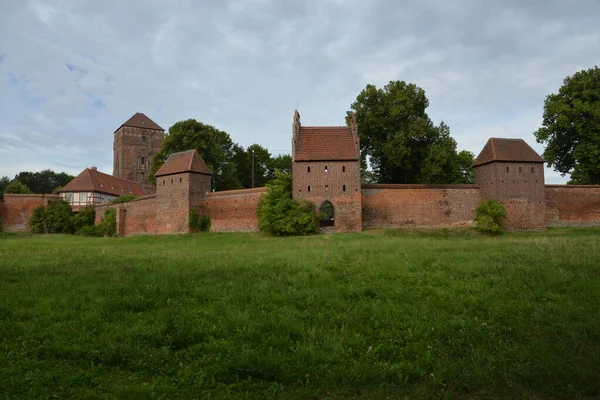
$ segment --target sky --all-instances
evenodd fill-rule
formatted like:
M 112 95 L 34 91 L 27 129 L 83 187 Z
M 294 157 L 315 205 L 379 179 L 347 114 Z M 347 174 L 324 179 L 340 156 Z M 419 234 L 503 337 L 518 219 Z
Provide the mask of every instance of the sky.
M 291 127 L 294 109 L 300 110 L 302 125 L 344 125 L 345 113 L 367 83 L 381 87 L 393 80 L 405 80 L 424 89 L 429 100 L 428 114 L 436 124 L 444 120 L 459 148 L 478 154 L 489 137 L 522 138 L 541 154 L 544 146 L 535 142 L 533 132 L 541 126 L 544 101 L 548 94 L 557 92 L 565 77 L 600 64 L 600 0 L 455 0 L 451 1 L 417 0 L 230 0 L 208 1 L 102 0 L 0 0 L 0 175 L 12 177 L 19 172 L 49 169 L 76 175 L 91 165 L 112 174 L 113 132 L 136 112 L 143 112 L 166 130 L 177 121 L 192 118 L 228 132 L 234 141 L 245 147 L 257 142 L 275 155 L 291 153 Z M 565 183 L 567 178 L 547 167 L 546 183 Z

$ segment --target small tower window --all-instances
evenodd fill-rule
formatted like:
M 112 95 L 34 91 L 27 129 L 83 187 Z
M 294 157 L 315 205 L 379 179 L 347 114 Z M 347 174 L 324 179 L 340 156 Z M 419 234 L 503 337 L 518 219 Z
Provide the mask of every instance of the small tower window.
M 307 168 L 307 173 L 311 173 L 310 172 L 311 169 L 309 165 Z
M 531 172 L 534 173 L 534 167 L 531 167 Z
M 165 179 L 163 179 L 162 184 L 165 185 Z
M 507 165 L 506 167 L 506 171 L 508 174 L 509 170 L 509 168 Z
M 523 172 L 522 171 L 522 167 L 519 167 L 519 173 Z
M 325 190 L 327 193 L 328 189 L 328 185 L 325 185 Z
M 346 189 L 346 185 L 343 185 L 343 190 L 345 193 Z
M 327 174 L 328 170 L 328 166 L 325 166 L 324 170 Z
M 181 184 L 182 180 L 182 177 L 180 177 L 179 181 Z
M 142 156 L 140 158 L 140 162 L 143 166 L 145 163 L 145 158 L 146 157 Z
M 345 166 L 346 165 L 343 165 L 342 170 L 342 172 L 345 172 L 346 171 Z
M 311 190 L 311 186 L 309 184 L 308 186 L 308 192 L 312 191 Z
M 173 178 L 171 178 L 171 184 L 173 184 Z
M 145 144 L 146 142 L 146 136 L 144 135 L 142 135 L 142 144 Z

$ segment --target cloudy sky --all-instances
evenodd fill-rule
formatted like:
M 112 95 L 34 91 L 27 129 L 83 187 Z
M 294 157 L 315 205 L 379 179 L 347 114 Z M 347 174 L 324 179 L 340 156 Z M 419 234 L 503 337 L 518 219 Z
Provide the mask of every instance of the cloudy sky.
M 0 175 L 12 176 L 22 170 L 38 171 L 47 168 L 76 174 L 91 165 L 112 174 L 112 133 L 135 112 L 143 112 L 165 129 L 181 119 L 194 118 L 228 132 L 234 141 L 244 146 L 259 142 L 274 154 L 290 152 L 292 115 L 297 104 L 305 125 L 343 125 L 345 113 L 360 91 L 369 83 L 379 87 L 391 80 L 405 80 L 424 88 L 430 101 L 429 116 L 437 123 L 444 119 L 461 149 L 478 153 L 489 137 L 521 137 L 542 153 L 532 134 L 540 126 L 545 96 L 558 90 L 566 76 L 600 63 L 600 0 L 450 0 L 387 0 L 220 0 L 208 1 L 102 0 L 61 1 L 0 0 Z M 567 180 L 548 168 L 546 182 L 561 183 Z

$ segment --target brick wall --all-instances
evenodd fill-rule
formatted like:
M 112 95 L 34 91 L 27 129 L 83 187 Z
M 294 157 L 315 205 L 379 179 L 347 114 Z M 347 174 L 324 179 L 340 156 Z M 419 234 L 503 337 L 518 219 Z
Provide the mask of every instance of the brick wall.
M 236 190 L 208 193 L 205 198 L 205 202 L 204 206 L 207 214 L 211 220 L 211 231 L 220 232 L 249 232 L 258 231 L 258 225 L 257 210 L 259 201 L 261 196 L 266 190 L 265 188 L 256 188 L 252 189 Z
M 111 205 L 107 204 L 95 207 L 96 213 L 95 224 L 99 223 L 104 214 L 107 209 L 113 208 L 117 210 L 117 230 L 121 236 L 143 235 L 156 233 L 156 195 L 149 195 L 141 197 L 129 202 Z
M 2 207 L 2 230 L 6 232 L 26 232 L 30 230 L 29 221 L 32 215 L 34 209 L 41 205 L 47 206 L 49 200 L 60 198 L 60 195 L 54 194 L 4 194 L 4 203 Z
M 422 227 L 443 227 L 471 225 L 474 217 L 474 209 L 480 201 L 480 191 L 477 185 L 411 185 L 389 184 L 362 185 L 362 210 L 363 226 L 376 228 L 409 226 Z
M 341 232 L 362 231 L 361 202 L 360 162 L 356 161 L 307 161 L 299 162 L 295 161 L 292 166 L 293 184 L 293 198 L 311 201 L 317 211 L 323 202 L 328 201 L 332 204 L 334 210 L 335 232 Z
M 548 226 L 600 226 L 600 186 L 556 185 L 545 185 L 546 209 L 546 221 Z
M 159 152 L 164 138 L 164 131 L 143 128 L 122 126 L 115 132 L 113 150 L 114 150 L 113 173 L 114 176 L 141 183 L 147 193 L 154 193 L 155 189 L 149 182 L 148 178 L 152 165 L 152 158 L 155 153 Z M 144 156 L 144 164 L 141 164 L 141 157 Z
M 508 216 L 505 226 L 509 229 L 520 230 L 533 230 L 546 228 L 544 177 L 543 163 L 513 162 L 494 162 L 474 168 L 475 182 L 481 187 L 481 200 L 493 199 L 503 202 Z

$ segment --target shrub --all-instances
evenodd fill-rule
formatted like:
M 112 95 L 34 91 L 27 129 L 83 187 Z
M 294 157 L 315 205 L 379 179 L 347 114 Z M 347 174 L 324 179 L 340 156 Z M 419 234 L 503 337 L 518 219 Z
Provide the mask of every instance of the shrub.
M 196 232 L 198 231 L 200 227 L 199 222 L 199 215 L 197 211 L 193 209 L 189 211 L 189 221 L 188 225 L 189 225 L 190 232 Z
M 136 199 L 138 197 L 134 195 L 122 195 L 109 203 L 111 204 L 118 204 L 132 201 Z
M 82 236 L 88 236 L 92 237 L 101 236 L 104 234 L 100 231 L 99 226 L 91 226 L 87 225 L 82 227 L 78 230 L 78 234 Z
M 267 192 L 261 197 L 257 211 L 259 220 L 259 226 L 260 230 L 271 234 L 280 236 L 299 235 L 305 235 L 318 232 L 318 225 L 317 220 L 312 203 L 305 201 L 296 201 L 292 199 L 292 179 L 291 174 L 283 173 L 277 170 L 275 179 L 267 185 Z
M 45 208 L 42 204 L 34 209 L 32 215 L 30 219 L 30 226 L 31 232 L 36 233 L 45 233 Z
M 210 217 L 208 215 L 204 215 L 200 220 L 200 224 L 199 227 L 200 231 L 205 232 L 206 232 L 210 231 L 211 223 Z
M 44 213 L 44 218 L 45 231 L 48 233 L 65 233 L 70 234 L 74 233 L 73 218 L 72 208 L 70 204 L 61 199 L 55 199 L 50 201 Z
M 73 215 L 72 220 L 73 218 L 73 226 L 76 233 L 85 227 L 93 226 L 95 221 L 95 208 L 91 205 L 87 205 L 79 210 L 79 212 Z
M 97 227 L 99 236 L 109 235 L 107 236 L 117 236 L 116 227 L 116 209 L 107 209 L 104 214 L 100 222 Z
M 503 204 L 501 202 L 494 200 L 489 200 L 481 202 L 477 207 L 476 212 L 475 223 L 476 229 L 484 233 L 497 234 L 504 232 L 503 223 L 507 217 L 507 214 Z

